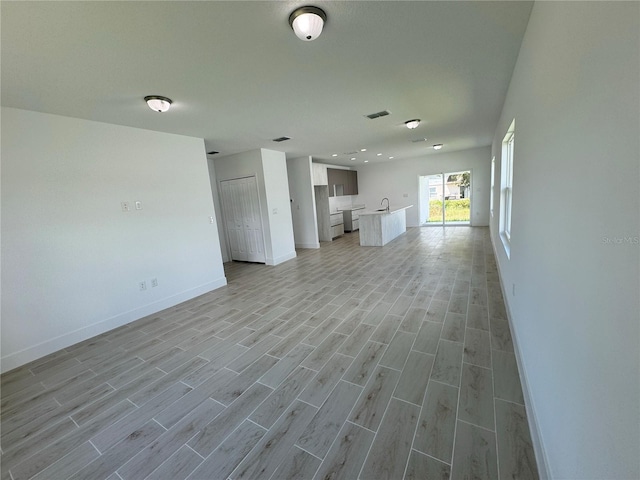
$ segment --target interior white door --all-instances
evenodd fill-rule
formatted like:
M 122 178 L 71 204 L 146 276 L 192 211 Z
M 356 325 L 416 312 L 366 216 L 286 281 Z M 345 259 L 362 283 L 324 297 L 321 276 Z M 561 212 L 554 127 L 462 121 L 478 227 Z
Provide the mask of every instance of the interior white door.
M 221 181 L 221 190 L 224 217 L 228 235 L 232 259 L 236 260 L 265 263 L 265 253 L 257 183 L 256 178 L 253 176 L 236 179 Z

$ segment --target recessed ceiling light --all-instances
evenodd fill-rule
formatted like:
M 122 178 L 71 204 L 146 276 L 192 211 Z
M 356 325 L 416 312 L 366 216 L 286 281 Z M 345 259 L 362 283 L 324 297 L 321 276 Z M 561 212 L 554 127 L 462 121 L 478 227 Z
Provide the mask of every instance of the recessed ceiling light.
M 382 153 L 378 153 L 377 156 L 382 156 Z
M 336 153 L 332 154 L 332 157 L 337 157 L 338 155 L 339 154 L 334 154 Z
M 368 150 L 365 148 L 360 149 L 361 152 L 365 152 Z
M 394 157 L 393 156 L 389 156 L 389 159 L 393 159 Z
M 154 95 L 143 97 L 148 106 L 153 110 L 160 113 L 168 111 L 172 103 L 172 100 L 166 97 Z
M 440 150 L 443 146 L 443 144 L 437 144 L 433 145 L 433 147 L 435 150 Z
M 413 129 L 417 128 L 420 123 L 420 119 L 413 119 L 405 122 L 405 124 L 409 129 Z
M 366 160 L 365 159 L 364 163 L 368 163 L 370 161 Z
M 356 158 L 355 157 L 351 157 L 351 160 L 356 160 Z

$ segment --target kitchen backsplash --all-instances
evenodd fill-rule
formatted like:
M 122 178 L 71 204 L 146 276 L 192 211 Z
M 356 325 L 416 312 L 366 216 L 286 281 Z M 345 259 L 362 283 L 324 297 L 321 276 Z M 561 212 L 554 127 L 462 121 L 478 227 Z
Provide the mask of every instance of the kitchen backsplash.
M 358 196 L 354 195 L 350 196 L 349 195 L 345 196 L 329 197 L 329 202 L 330 212 L 334 212 L 341 209 L 352 206 L 352 205 L 357 203 Z

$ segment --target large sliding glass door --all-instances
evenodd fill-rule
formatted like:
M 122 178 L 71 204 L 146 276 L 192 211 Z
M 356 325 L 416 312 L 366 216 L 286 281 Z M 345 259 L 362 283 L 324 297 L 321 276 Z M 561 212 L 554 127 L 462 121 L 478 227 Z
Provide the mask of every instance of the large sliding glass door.
M 460 171 L 424 176 L 420 176 L 420 220 L 422 225 L 470 225 L 470 217 L 471 171 Z

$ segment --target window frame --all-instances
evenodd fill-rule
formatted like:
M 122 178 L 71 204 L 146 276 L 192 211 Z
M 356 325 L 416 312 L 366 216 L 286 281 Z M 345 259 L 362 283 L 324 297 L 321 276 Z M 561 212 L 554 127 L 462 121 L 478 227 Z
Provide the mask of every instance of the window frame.
M 513 175 L 515 155 L 515 118 L 511 123 L 502 142 L 501 175 L 501 193 L 500 216 L 500 235 L 508 257 L 510 257 L 510 248 L 512 236 L 513 200 Z

